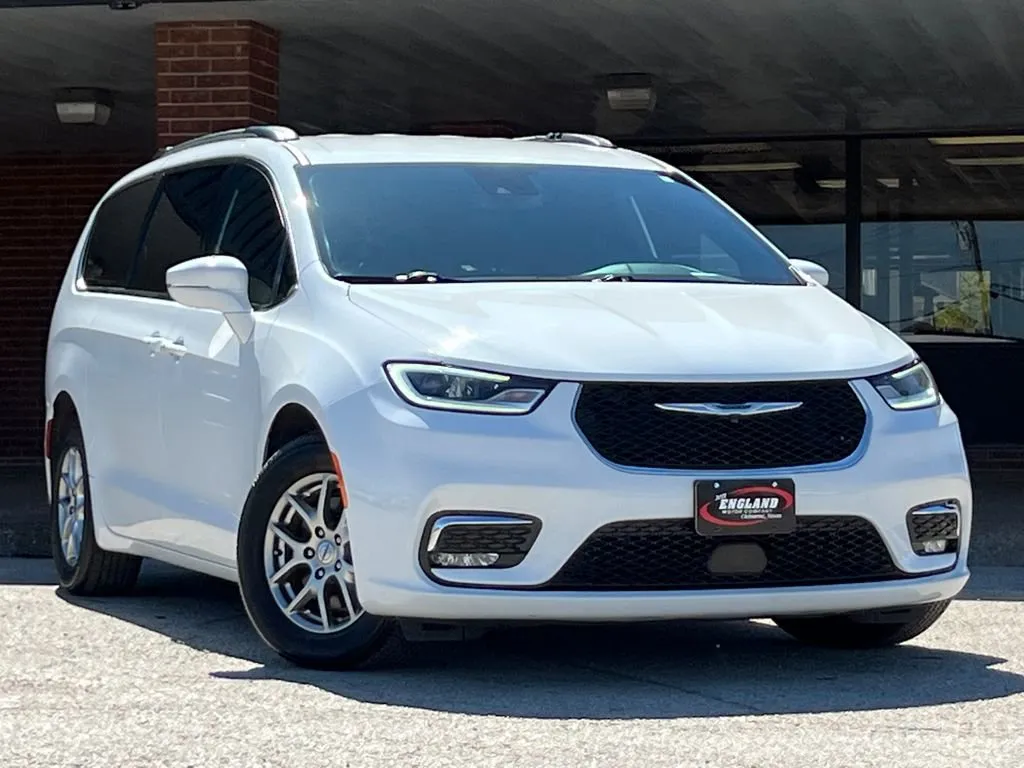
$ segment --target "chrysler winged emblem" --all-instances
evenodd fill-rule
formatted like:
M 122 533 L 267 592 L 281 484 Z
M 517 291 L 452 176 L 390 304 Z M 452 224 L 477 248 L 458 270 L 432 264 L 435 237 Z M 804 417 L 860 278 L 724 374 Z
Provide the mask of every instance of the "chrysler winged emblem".
M 661 410 L 673 412 L 713 416 L 723 416 L 734 417 L 770 414 L 794 410 L 802 406 L 802 402 L 749 402 L 734 404 L 708 403 L 656 403 L 655 407 Z

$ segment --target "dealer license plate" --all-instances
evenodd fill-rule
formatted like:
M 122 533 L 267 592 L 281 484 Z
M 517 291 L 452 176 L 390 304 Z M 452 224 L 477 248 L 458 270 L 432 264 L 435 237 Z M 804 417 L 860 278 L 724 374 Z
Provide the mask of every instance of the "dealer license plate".
M 792 479 L 752 479 L 748 480 L 702 480 L 695 483 L 695 526 L 697 534 L 714 537 L 783 534 L 791 532 L 796 528 L 795 484 Z

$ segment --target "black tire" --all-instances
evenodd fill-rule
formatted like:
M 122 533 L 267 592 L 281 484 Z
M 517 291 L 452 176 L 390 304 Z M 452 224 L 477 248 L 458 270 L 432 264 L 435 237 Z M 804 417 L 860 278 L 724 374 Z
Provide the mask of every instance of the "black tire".
M 291 621 L 277 604 L 268 584 L 264 559 L 264 539 L 275 505 L 292 484 L 311 474 L 334 472 L 331 456 L 323 440 L 316 436 L 299 437 L 279 450 L 269 459 L 251 488 L 243 509 L 237 539 L 237 565 L 242 602 L 253 626 L 264 642 L 282 657 L 301 667 L 334 670 L 389 666 L 404 658 L 405 643 L 394 619 L 364 613 L 350 626 L 330 634 L 320 634 L 306 630 Z
M 773 620 L 779 628 L 803 643 L 823 647 L 849 649 L 864 649 L 890 647 L 909 641 L 928 630 L 945 612 L 952 600 L 866 612 L 816 617 L 778 617 Z
M 59 429 L 55 437 L 52 453 L 50 520 L 51 548 L 60 586 L 71 594 L 81 596 L 106 596 L 127 594 L 135 587 L 143 559 L 131 555 L 109 552 L 100 548 L 96 542 L 87 459 L 81 430 L 77 422 L 69 422 Z M 61 470 L 66 454 L 76 450 L 81 458 L 83 473 L 84 513 L 84 528 L 79 556 L 74 564 L 69 563 L 63 550 L 59 520 L 59 495 Z

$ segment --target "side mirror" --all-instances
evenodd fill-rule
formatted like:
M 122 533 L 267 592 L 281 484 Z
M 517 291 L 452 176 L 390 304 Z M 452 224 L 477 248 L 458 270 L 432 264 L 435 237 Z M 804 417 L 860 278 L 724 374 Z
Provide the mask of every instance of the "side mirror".
M 829 281 L 829 273 L 824 267 L 817 263 L 812 261 L 800 259 L 790 259 L 790 264 L 805 276 L 818 283 L 823 286 L 827 286 Z
M 182 305 L 198 309 L 214 310 L 223 314 L 234 332 L 244 343 L 251 335 L 255 325 L 248 293 L 249 278 L 247 270 L 243 263 L 235 257 L 223 255 L 212 255 L 192 259 L 169 268 L 166 273 L 167 288 L 172 299 Z

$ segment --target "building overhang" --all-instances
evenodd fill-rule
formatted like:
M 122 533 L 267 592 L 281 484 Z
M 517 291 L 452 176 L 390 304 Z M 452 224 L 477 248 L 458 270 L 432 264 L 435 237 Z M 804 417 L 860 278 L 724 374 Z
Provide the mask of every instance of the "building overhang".
M 154 135 L 154 23 L 171 20 L 248 19 L 275 27 L 281 34 L 280 120 L 303 130 L 406 131 L 436 124 L 505 124 L 531 131 L 574 130 L 656 142 L 716 137 L 914 133 L 999 132 L 1024 123 L 1024 103 L 1019 98 L 1020 51 L 1024 50 L 1024 25 L 1013 5 L 931 0 L 882 5 L 853 0 L 780 0 L 769 4 L 738 0 L 687 0 L 659 5 L 632 0 L 508 1 L 498 4 L 448 0 L 443 4 L 365 0 L 227 0 L 204 2 L 109 0 L 0 0 L 0 145 L 9 151 L 49 147 L 129 149 Z M 113 106 L 107 125 L 61 125 L 55 112 L 52 93 L 68 87 L 104 89 L 112 94 Z M 615 109 L 608 97 L 608 77 L 637 74 L 649 79 L 652 99 L 635 109 Z M 636 99 L 637 89 L 625 88 L 619 94 Z

